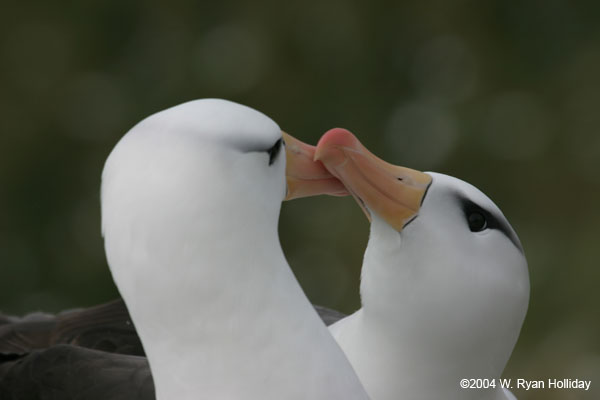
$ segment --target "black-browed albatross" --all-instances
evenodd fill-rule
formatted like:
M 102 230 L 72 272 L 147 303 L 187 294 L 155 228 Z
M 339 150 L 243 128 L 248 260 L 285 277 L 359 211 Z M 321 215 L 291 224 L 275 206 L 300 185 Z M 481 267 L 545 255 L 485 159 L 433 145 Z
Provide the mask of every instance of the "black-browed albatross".
M 526 258 L 518 237 L 498 207 L 483 193 L 471 185 L 453 177 L 431 172 L 425 173 L 389 164 L 373 155 L 347 130 L 336 128 L 323 135 L 318 144 L 315 159 L 321 160 L 329 171 L 344 183 L 371 220 L 370 236 L 364 257 L 360 292 L 362 309 L 331 326 L 330 330 L 348 357 L 373 400 L 422 399 L 514 399 L 511 392 L 502 388 L 499 379 L 514 347 L 527 310 L 529 295 L 529 281 Z M 496 386 L 485 389 L 461 388 L 460 379 L 486 378 Z
M 346 358 L 312 308 L 294 277 L 282 253 L 277 233 L 277 223 L 281 202 L 286 197 L 285 158 L 281 153 L 282 134 L 277 124 L 263 114 L 244 106 L 222 100 L 208 99 L 186 103 L 151 116 L 134 127 L 119 143 L 108 158 L 103 174 L 102 193 L 102 224 L 108 262 L 115 281 L 131 314 L 150 364 L 158 399 L 364 399 L 368 398 Z M 293 188 L 303 173 L 288 169 L 288 176 L 294 177 L 289 190 L 305 195 L 327 192 L 340 195 L 339 182 L 330 176 L 310 176 L 302 189 Z M 113 398 L 123 398 L 114 387 Z

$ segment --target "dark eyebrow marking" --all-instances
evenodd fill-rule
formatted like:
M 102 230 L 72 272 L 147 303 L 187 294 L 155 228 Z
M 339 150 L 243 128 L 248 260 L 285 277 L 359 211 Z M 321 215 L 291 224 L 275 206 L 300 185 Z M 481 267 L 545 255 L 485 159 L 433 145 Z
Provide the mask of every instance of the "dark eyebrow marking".
M 266 144 L 256 140 L 252 141 L 249 140 L 245 141 L 239 141 L 235 144 L 237 149 L 243 153 L 251 153 L 255 152 L 262 153 L 264 152 L 268 154 L 269 158 L 269 165 L 272 165 L 275 160 L 280 152 L 281 148 L 285 148 L 285 143 L 280 136 L 276 141 L 269 144 Z
M 524 253 L 522 246 L 516 234 L 506 219 L 496 214 L 485 209 L 459 193 L 457 193 L 457 198 L 466 218 L 471 212 L 478 212 L 485 216 L 488 225 L 488 229 L 493 229 L 497 230 L 503 234 L 518 248 L 521 253 Z
M 266 150 L 269 155 L 269 165 L 272 165 L 280 152 L 281 147 L 283 142 L 282 138 L 279 138 L 275 143 L 273 146 Z

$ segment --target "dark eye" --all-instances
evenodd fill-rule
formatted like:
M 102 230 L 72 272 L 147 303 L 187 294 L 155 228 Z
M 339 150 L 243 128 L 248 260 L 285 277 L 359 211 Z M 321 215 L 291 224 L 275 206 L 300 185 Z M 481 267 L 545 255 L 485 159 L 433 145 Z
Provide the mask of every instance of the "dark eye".
M 272 165 L 277 157 L 279 153 L 282 146 L 282 140 L 280 137 L 275 143 L 272 147 L 267 150 L 267 152 L 269 156 L 269 165 Z
M 472 232 L 480 232 L 488 228 L 488 223 L 486 217 L 482 213 L 475 211 L 468 213 L 467 217 L 469 228 Z

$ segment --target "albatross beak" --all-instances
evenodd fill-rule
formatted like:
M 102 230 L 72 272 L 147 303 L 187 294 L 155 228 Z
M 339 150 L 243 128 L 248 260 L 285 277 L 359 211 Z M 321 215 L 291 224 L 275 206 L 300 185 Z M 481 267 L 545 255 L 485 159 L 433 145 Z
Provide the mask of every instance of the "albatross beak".
M 325 168 L 321 162 L 314 159 L 316 147 L 307 144 L 282 131 L 283 138 L 285 143 L 286 159 L 287 194 L 285 200 L 289 200 L 304 197 L 325 194 L 336 196 L 345 196 L 349 194 L 346 190 L 344 185 Z
M 324 134 L 317 144 L 314 160 L 321 160 L 330 173 L 340 179 L 361 207 L 370 220 L 370 211 L 375 212 L 399 232 L 416 217 L 428 188 L 432 181 L 430 176 L 422 172 L 403 167 L 390 164 L 377 157 L 366 149 L 353 134 L 346 130 L 339 128 L 335 128 Z

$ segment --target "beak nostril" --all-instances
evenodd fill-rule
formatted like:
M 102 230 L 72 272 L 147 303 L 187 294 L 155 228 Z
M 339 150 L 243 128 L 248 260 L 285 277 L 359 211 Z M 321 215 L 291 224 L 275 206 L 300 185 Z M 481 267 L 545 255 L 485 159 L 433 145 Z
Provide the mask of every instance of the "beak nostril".
M 397 180 L 401 181 L 405 180 L 403 178 L 399 177 L 398 176 Z

